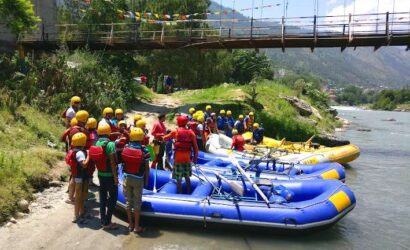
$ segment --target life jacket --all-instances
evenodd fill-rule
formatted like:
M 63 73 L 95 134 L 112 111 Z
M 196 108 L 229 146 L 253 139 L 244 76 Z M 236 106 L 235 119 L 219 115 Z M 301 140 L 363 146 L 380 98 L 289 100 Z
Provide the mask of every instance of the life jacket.
M 244 149 L 245 141 L 243 137 L 243 136 L 236 135 L 236 137 L 235 135 L 233 139 L 234 141 L 234 149 L 238 151 L 243 151 Z
M 240 134 L 244 133 L 245 127 L 244 128 L 244 124 L 243 120 L 242 122 L 238 120 L 238 121 L 235 122 L 235 127 L 238 131 L 239 135 Z
M 246 116 L 245 118 L 246 126 L 248 130 L 252 129 L 254 123 L 254 119 L 249 116 Z
M 192 132 L 194 132 L 195 135 L 199 136 L 200 134 L 200 133 L 197 128 L 199 124 L 197 121 L 189 121 L 187 125 Z
M 124 162 L 124 172 L 130 174 L 137 175 L 141 175 L 143 170 L 143 166 L 144 160 L 143 151 L 140 149 L 133 148 L 128 146 L 126 146 L 122 152 L 122 158 Z
M 193 143 L 192 138 L 192 134 L 190 130 L 185 128 L 178 128 L 176 132 L 176 141 L 175 139 L 174 147 L 175 151 L 191 151 Z
M 106 141 L 105 139 L 103 146 L 91 146 L 89 150 L 89 158 L 94 161 L 99 172 L 111 172 L 111 166 L 110 161 L 105 152 L 106 147 L 109 142 L 108 138 Z
M 257 142 L 259 143 L 262 142 L 264 135 L 264 129 L 262 128 L 258 128 L 254 130 L 253 133 L 253 139 Z
M 211 131 L 212 134 L 217 128 L 216 121 L 210 117 L 206 120 L 206 130 Z
M 77 153 L 83 150 L 76 148 L 72 149 L 70 149 L 66 155 L 65 160 L 67 164 L 71 167 L 71 173 L 74 178 L 82 178 L 86 176 L 86 169 L 82 167 L 80 163 L 77 161 L 76 156 Z M 84 156 L 87 157 L 87 152 L 85 151 L 82 152 L 86 155 Z

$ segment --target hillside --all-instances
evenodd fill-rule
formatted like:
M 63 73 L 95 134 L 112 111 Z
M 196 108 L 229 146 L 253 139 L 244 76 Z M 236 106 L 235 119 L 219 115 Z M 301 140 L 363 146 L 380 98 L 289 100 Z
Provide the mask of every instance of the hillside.
M 267 136 L 273 137 L 280 139 L 285 137 L 289 140 L 298 141 L 305 141 L 313 135 L 318 135 L 322 139 L 316 138 L 318 142 L 324 143 L 328 142 L 325 138 L 328 134 L 332 134 L 335 128 L 341 125 L 334 118 L 334 117 L 323 108 L 315 107 L 319 113 L 303 116 L 283 97 L 287 96 L 298 96 L 296 91 L 273 81 L 262 81 L 257 83 L 257 96 L 254 104 L 251 99 L 252 89 L 249 85 L 243 85 L 225 84 L 205 89 L 197 90 L 187 90 L 174 93 L 173 96 L 181 100 L 186 110 L 179 110 L 185 113 L 191 105 L 197 109 L 204 109 L 206 104 L 212 104 L 214 112 L 219 112 L 220 109 L 231 110 L 235 119 L 241 114 L 245 114 L 251 111 L 256 112 L 256 121 L 263 124 Z M 301 95 L 300 98 L 312 106 L 313 102 L 309 97 Z
M 7 98 L 0 96 L 0 139 L 1 142 L 0 147 L 0 225 L 16 212 L 18 206 L 17 202 L 22 199 L 32 200 L 33 196 L 32 191 L 40 189 L 48 185 L 50 180 L 54 178 L 60 179 L 62 171 L 66 169 L 65 165 L 57 164 L 64 156 L 61 150 L 56 149 L 54 145 L 58 143 L 58 139 L 63 130 L 63 126 L 56 126 L 57 120 L 34 109 L 25 105 L 18 107 L 6 107 L 2 105 Z
M 308 49 L 286 49 L 285 54 L 279 49 L 269 49 L 263 50 L 274 61 L 274 65 L 277 70 L 282 68 L 302 73 L 311 73 L 319 76 L 327 83 L 338 85 L 354 84 L 365 87 L 380 87 L 397 88 L 410 85 L 410 52 L 406 52 L 404 47 L 388 47 L 381 48 L 375 52 L 370 48 L 346 49 L 342 54 L 339 48 L 328 48 L 316 49 L 313 53 Z M 212 1 L 210 10 L 220 11 L 220 5 Z M 235 18 L 244 20 L 249 18 L 236 12 Z M 261 26 L 267 26 L 270 24 L 258 22 L 254 25 Z M 232 18 L 231 14 L 222 17 L 225 18 Z M 231 8 L 223 8 L 230 13 L 231 13 Z M 242 23 L 235 23 L 236 27 Z M 226 23 L 225 26 L 230 26 L 230 23 Z M 210 18 L 217 18 L 215 15 Z

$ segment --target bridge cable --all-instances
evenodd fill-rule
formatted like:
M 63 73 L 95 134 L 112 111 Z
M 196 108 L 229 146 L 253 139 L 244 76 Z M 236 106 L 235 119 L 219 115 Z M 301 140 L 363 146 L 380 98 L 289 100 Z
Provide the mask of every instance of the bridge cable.
M 397 1 L 393 0 L 393 13 L 391 23 L 391 29 L 390 27 L 391 33 L 393 33 L 394 20 L 395 16 L 395 6 L 396 2 Z
M 379 19 L 379 12 L 380 0 L 378 0 L 377 3 L 377 9 L 376 14 L 377 12 L 376 23 L 376 33 L 378 33 Z
M 261 8 L 260 19 L 262 19 L 263 15 L 264 4 L 264 0 L 261 0 Z

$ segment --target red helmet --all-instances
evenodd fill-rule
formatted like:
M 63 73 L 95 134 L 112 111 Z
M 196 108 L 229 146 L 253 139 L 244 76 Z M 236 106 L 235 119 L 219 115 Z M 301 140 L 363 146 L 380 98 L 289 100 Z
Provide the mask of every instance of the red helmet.
M 188 117 L 184 115 L 181 115 L 177 117 L 177 124 L 179 127 L 183 127 L 187 125 L 188 121 Z

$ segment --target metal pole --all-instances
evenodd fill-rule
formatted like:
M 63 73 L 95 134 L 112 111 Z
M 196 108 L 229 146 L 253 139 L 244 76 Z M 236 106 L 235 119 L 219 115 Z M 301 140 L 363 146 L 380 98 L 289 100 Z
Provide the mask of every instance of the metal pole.
M 250 38 L 252 41 L 253 37 L 253 24 L 254 20 L 252 16 L 251 21 L 251 27 Z

